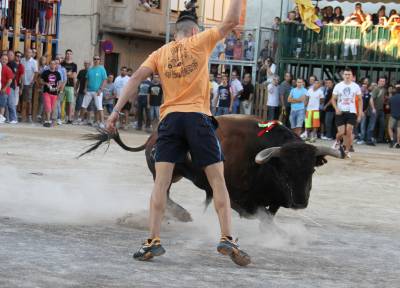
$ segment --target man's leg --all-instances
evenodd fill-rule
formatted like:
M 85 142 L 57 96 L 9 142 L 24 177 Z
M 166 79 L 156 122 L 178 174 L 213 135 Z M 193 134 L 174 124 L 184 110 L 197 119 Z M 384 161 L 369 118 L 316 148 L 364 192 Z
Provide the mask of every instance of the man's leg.
M 385 116 L 384 111 L 379 111 L 377 117 L 378 117 L 379 127 L 378 140 L 380 143 L 384 143 L 385 141 Z
M 228 191 L 226 185 L 224 177 L 224 167 L 222 162 L 215 164 L 211 165 L 205 168 L 205 172 L 209 183 L 213 191 L 214 206 L 219 218 L 221 233 L 222 236 L 231 236 L 231 210 L 230 199 Z
M 158 238 L 160 237 L 161 223 L 164 216 L 167 198 L 167 192 L 171 183 L 173 171 L 176 164 L 168 163 L 163 162 L 155 164 L 156 176 L 155 182 L 151 197 L 150 204 L 149 226 L 150 230 L 150 239 Z
M 344 143 L 346 147 L 346 151 L 344 152 L 348 153 L 349 152 L 351 147 L 353 144 L 353 132 L 354 126 L 349 124 L 347 124 L 345 130 L 346 131 L 344 137 Z
M 336 135 L 336 139 L 337 143 L 340 143 L 343 138 L 343 137 L 346 133 L 346 125 L 344 125 L 337 127 L 338 130 Z

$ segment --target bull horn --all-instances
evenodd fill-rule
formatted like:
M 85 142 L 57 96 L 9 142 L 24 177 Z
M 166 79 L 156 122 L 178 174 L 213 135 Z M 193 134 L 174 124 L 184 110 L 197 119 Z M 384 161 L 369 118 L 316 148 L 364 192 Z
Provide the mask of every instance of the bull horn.
M 333 149 L 329 147 L 320 146 L 316 146 L 317 149 L 316 156 L 329 156 L 337 158 L 343 158 L 343 156 L 341 152 L 339 150 Z
M 255 162 L 258 164 L 263 164 L 267 162 L 271 159 L 276 157 L 280 157 L 280 153 L 281 147 L 271 147 L 273 148 L 268 148 L 263 150 L 258 153 L 255 159 Z

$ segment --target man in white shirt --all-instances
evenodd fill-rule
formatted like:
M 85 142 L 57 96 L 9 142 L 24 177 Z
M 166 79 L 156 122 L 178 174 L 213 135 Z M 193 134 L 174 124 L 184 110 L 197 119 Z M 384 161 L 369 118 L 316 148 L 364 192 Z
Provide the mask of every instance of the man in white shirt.
M 121 74 L 115 79 L 114 84 L 115 89 L 116 93 L 116 100 L 115 104 L 116 104 L 121 94 L 123 89 L 126 85 L 128 82 L 130 78 L 128 75 L 127 66 L 126 68 L 125 66 L 121 68 Z M 129 114 L 132 107 L 132 102 L 130 101 L 126 104 L 125 104 L 122 110 L 122 113 L 124 113 L 124 118 L 121 119 L 121 129 L 125 129 L 129 124 Z
M 308 91 L 306 97 L 307 109 L 305 122 L 305 126 L 307 133 L 307 138 L 309 138 L 312 143 L 316 142 L 318 129 L 321 127 L 320 120 L 320 106 L 324 99 L 324 94 L 321 88 L 321 82 L 316 79 L 313 81 L 313 85 Z
M 334 148 L 338 148 L 343 149 L 340 145 L 341 140 L 344 139 L 344 152 L 347 157 L 351 157 L 349 153 L 352 146 L 353 138 L 353 129 L 362 118 L 363 114 L 363 108 L 362 93 L 360 87 L 353 80 L 353 73 L 350 68 L 346 68 L 343 74 L 343 81 L 336 85 L 333 92 L 332 100 L 332 104 L 336 112 L 336 125 L 338 129 L 338 132 L 336 136 L 336 143 L 334 143 Z M 356 107 L 356 99 L 358 96 L 358 107 Z
M 37 61 L 32 57 L 33 53 L 31 49 L 27 49 L 25 52 L 25 57 L 21 60 L 21 64 L 25 67 L 25 72 L 23 76 L 23 81 L 22 104 L 22 121 L 26 121 L 26 115 L 29 116 L 28 120 L 32 123 L 32 101 L 33 85 L 36 80 L 38 73 L 38 68 Z
M 267 121 L 276 120 L 278 120 L 279 116 L 279 106 L 280 102 L 279 89 L 279 77 L 275 75 L 272 80 L 272 84 L 271 82 L 267 87 L 268 94 L 267 103 Z
M 215 80 L 214 74 L 211 74 L 210 72 L 210 91 L 211 107 L 211 111 L 214 116 L 216 112 L 216 107 L 218 103 L 218 91 L 219 85 Z M 220 77 L 222 76 L 220 75 L 219 75 Z
M 232 112 L 234 114 L 240 114 L 240 97 L 243 91 L 243 87 L 241 82 L 238 78 L 238 73 L 235 71 L 233 71 L 231 75 L 232 80 L 231 81 L 230 85 L 232 89 L 233 93 L 233 98 L 234 102 Z

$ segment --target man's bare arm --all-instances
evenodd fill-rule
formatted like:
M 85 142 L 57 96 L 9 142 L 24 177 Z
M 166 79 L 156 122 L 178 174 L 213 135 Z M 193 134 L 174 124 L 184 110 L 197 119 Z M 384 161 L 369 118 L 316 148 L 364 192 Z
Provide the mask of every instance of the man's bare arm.
M 152 75 L 153 71 L 149 68 L 147 67 L 140 67 L 132 76 L 129 80 L 127 84 L 123 89 L 116 105 L 114 109 L 116 111 L 121 111 L 121 110 L 128 101 L 128 100 L 132 99 L 133 104 L 136 100 L 138 94 L 138 90 L 140 83 Z
M 227 36 L 238 24 L 239 26 L 240 17 L 242 9 L 242 0 L 231 0 L 229 8 L 227 13 L 223 21 L 218 27 L 218 29 L 220 33 L 223 38 Z

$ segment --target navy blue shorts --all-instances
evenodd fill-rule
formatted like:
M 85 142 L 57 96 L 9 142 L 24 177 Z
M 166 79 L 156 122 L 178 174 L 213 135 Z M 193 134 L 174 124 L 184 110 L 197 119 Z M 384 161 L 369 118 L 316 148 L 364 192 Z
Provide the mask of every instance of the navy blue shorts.
M 189 151 L 194 165 L 201 168 L 223 161 L 224 159 L 220 144 L 215 132 L 217 126 L 212 117 L 199 113 L 191 113 L 175 112 L 167 115 L 160 123 L 158 129 L 158 138 L 156 143 L 155 158 L 155 162 L 179 163 L 183 163 L 187 157 Z

